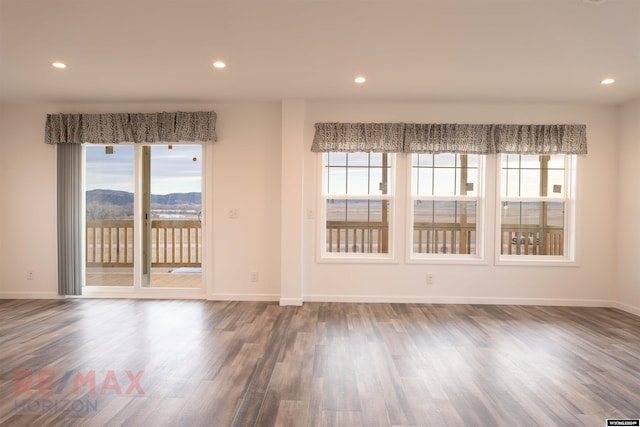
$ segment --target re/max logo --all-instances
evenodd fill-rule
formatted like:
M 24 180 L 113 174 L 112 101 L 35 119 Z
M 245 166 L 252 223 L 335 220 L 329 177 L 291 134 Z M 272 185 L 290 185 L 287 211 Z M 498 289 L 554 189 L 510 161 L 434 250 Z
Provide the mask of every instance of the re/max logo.
M 37 392 L 39 395 L 60 394 L 68 387 L 73 387 L 73 394 L 77 395 L 87 393 L 94 394 L 98 393 L 102 395 L 112 392 L 118 395 L 124 394 L 129 395 L 134 393 L 143 395 L 144 391 L 140 383 L 144 371 L 139 371 L 134 375 L 132 371 L 125 370 L 126 379 L 123 375 L 119 377 L 127 382 L 121 383 L 114 370 L 109 370 L 103 375 L 98 375 L 95 370 L 90 370 L 85 373 L 78 371 L 66 371 L 63 376 L 56 380 L 56 372 L 52 370 L 42 370 L 35 372 L 27 370 L 16 370 L 14 374 L 14 394 L 19 395 L 23 393 L 30 395 Z

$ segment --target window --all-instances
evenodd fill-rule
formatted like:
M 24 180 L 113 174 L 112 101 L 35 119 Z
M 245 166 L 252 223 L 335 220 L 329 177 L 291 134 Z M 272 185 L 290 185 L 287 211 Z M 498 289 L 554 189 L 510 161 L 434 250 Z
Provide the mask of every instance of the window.
M 412 226 L 410 238 L 410 251 L 412 259 L 439 258 L 451 255 L 458 257 L 478 257 L 480 244 L 479 231 L 482 188 L 481 187 L 481 157 L 477 155 L 457 154 L 413 154 L 411 168 L 411 210 Z
M 572 263 L 576 260 L 575 189 L 577 155 L 587 154 L 586 125 L 406 123 L 329 123 L 316 123 L 311 152 L 322 153 L 322 189 L 318 241 L 322 258 L 350 258 L 393 259 L 393 242 L 406 248 L 407 262 L 470 263 L 486 263 L 486 251 L 493 245 L 496 263 Z M 395 198 L 395 185 L 407 202 L 397 205 Z M 403 173 L 395 180 L 395 164 Z M 405 230 L 402 234 L 393 233 L 394 227 Z M 563 153 L 541 155 L 527 153 Z M 496 236 L 488 241 L 486 235 Z
M 329 152 L 323 154 L 322 180 L 323 184 L 322 206 L 324 219 L 324 226 L 322 230 L 323 257 L 383 257 L 390 258 L 392 253 L 392 231 L 390 226 L 393 209 L 394 178 L 394 155 L 385 153 L 349 153 Z
M 529 257 L 544 257 L 549 260 L 574 260 L 572 238 L 573 221 L 572 217 L 574 197 L 572 191 L 575 174 L 575 156 L 562 154 L 548 155 L 532 155 L 502 154 L 501 159 L 500 186 L 500 208 L 499 215 L 500 227 L 499 254 L 501 259 Z

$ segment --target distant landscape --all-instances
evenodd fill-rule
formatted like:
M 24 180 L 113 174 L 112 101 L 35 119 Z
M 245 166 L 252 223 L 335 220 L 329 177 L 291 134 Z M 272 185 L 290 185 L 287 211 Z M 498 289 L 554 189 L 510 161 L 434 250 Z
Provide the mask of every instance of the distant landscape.
M 86 192 L 86 208 L 87 220 L 124 219 L 129 219 L 133 218 L 134 212 L 134 194 L 129 192 L 112 190 L 97 189 Z M 191 192 L 189 193 L 174 193 L 163 195 L 151 195 L 151 206 L 152 218 L 170 218 L 199 219 L 201 208 L 201 192 Z

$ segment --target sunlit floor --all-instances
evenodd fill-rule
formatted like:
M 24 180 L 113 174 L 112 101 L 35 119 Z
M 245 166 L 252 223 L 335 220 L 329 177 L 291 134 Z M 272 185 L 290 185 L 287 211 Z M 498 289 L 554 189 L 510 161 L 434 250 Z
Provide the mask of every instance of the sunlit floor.
M 302 307 L 282 306 L 275 302 L 189 301 L 185 300 L 75 299 L 50 300 L 0 300 L 0 426 L 22 427 L 187 426 L 241 427 L 400 426 L 427 427 L 544 426 L 603 427 L 608 419 L 637 419 L 640 414 L 640 317 L 610 308 L 421 304 L 389 304 L 305 303 Z
M 200 288 L 202 283 L 202 276 L 199 269 L 152 269 L 151 274 L 151 287 L 170 288 Z M 89 268 L 86 273 L 86 286 L 116 286 L 121 287 L 134 285 L 134 275 L 132 269 L 112 268 Z M 147 283 L 147 276 L 146 275 L 141 279 L 144 287 Z

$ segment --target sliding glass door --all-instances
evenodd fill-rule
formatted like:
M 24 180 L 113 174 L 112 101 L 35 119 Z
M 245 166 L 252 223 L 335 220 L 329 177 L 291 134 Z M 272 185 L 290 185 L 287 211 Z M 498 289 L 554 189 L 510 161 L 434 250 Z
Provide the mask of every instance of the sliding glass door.
M 129 146 L 85 146 L 86 260 L 85 286 L 126 286 L 164 288 L 202 288 L 201 264 L 202 260 L 202 145 L 173 145 Z
M 202 235 L 201 228 L 202 148 L 198 145 L 175 145 L 161 146 L 155 145 L 143 148 L 143 186 L 144 240 L 146 244 L 143 256 L 143 264 L 144 286 L 160 287 L 201 288 L 201 277 Z

